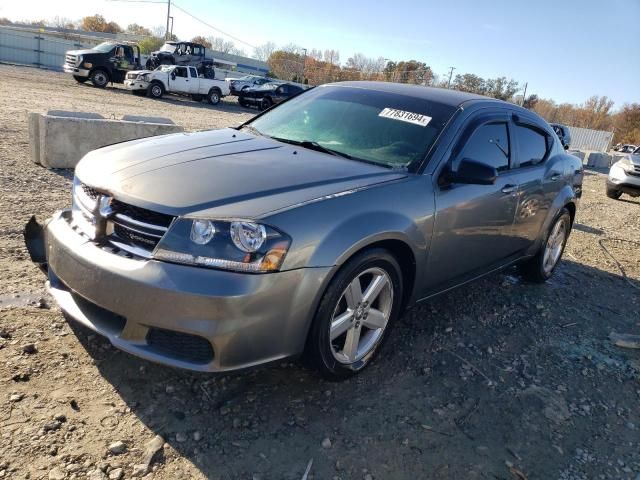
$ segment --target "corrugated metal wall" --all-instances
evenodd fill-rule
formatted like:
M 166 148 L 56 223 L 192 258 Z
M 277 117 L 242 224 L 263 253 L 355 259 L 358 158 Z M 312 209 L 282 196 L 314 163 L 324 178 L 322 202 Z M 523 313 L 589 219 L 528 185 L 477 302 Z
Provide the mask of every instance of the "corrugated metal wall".
M 5 27 L 0 27 L 0 62 L 27 65 L 58 70 L 62 70 L 66 51 L 83 48 L 90 48 L 93 42 L 80 43 L 76 40 L 68 40 L 43 33 L 28 31 L 22 31 Z
M 613 132 L 594 130 L 576 127 L 568 126 L 571 136 L 571 141 L 570 148 L 578 150 L 589 150 L 605 152 L 609 149 L 613 138 Z

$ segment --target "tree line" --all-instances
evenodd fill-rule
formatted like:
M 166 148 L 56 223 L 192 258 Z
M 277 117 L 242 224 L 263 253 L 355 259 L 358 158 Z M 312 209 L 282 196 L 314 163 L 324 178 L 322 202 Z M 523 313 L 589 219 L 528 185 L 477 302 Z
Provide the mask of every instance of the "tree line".
M 519 104 L 538 113 L 548 121 L 589 129 L 614 131 L 614 142 L 640 143 L 640 103 L 625 104 L 617 113 L 613 111 L 614 102 L 605 96 L 593 96 L 581 104 L 557 103 L 551 99 L 544 99 L 532 94 L 525 98 L 519 94 L 523 87 L 520 81 L 503 76 L 486 79 L 472 73 L 457 74 L 453 77 L 437 75 L 427 63 L 413 59 L 396 61 L 380 57 L 368 57 L 361 53 L 356 53 L 342 62 L 339 50 L 304 49 L 293 43 L 278 48 L 272 41 L 253 48 L 252 56 L 267 63 L 270 69 L 269 76 L 284 80 L 315 85 L 338 81 L 361 80 L 385 81 L 448 88 L 479 94 Z M 165 27 L 159 26 L 151 29 L 134 23 L 124 28 L 96 13 L 76 21 L 57 16 L 49 20 L 18 22 L 25 24 L 108 33 L 125 33 L 143 37 L 138 43 L 143 54 L 158 50 L 165 40 Z M 215 51 L 243 56 L 248 56 L 246 51 L 225 38 L 213 36 L 195 36 L 191 40 Z M 8 18 L 0 18 L 0 26 L 13 24 Z M 178 40 L 174 34 L 171 40 Z

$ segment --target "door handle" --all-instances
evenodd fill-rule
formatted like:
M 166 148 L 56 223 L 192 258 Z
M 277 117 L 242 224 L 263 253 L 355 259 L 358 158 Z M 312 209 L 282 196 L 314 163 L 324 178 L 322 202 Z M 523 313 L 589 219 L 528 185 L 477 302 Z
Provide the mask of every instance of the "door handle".
M 560 179 L 561 175 L 556 173 L 555 173 L 550 176 L 550 181 L 556 181 Z
M 514 194 L 517 190 L 517 185 L 513 185 L 509 184 L 507 185 L 505 185 L 501 190 L 502 193 L 507 194 Z

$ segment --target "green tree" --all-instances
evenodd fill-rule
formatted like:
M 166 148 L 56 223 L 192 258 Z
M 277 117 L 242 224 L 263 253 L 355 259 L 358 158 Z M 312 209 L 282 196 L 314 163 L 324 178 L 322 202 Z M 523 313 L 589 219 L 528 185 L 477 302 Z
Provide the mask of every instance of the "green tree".
M 138 44 L 140 48 L 142 54 L 149 54 L 154 51 L 157 51 L 162 46 L 164 42 L 164 38 L 154 37 L 146 37 L 139 41 Z

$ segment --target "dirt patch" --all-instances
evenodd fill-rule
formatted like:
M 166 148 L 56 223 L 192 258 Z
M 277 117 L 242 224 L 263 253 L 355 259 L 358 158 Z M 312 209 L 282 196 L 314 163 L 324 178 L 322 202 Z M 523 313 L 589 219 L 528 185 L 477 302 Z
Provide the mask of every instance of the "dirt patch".
M 166 116 L 190 130 L 237 125 L 251 115 L 230 99 L 214 107 L 184 99 L 152 100 L 133 96 L 119 87 L 100 90 L 77 84 L 66 75 L 0 65 L 0 384 L 0 478 L 131 478 L 300 479 L 313 458 L 308 479 L 516 478 L 541 479 L 636 479 L 640 471 L 640 351 L 615 347 L 609 338 L 611 331 L 640 334 L 640 266 L 640 247 L 620 240 L 640 240 L 640 201 L 624 196 L 622 202 L 606 199 L 603 173 L 588 171 L 583 197 L 564 259 L 552 281 L 543 286 L 524 284 L 514 271 L 500 273 L 417 306 L 402 317 L 378 360 L 362 376 L 340 384 L 325 382 L 293 361 L 235 374 L 201 375 L 154 365 L 113 349 L 104 339 L 66 321 L 43 291 L 43 276 L 29 260 L 20 234 L 31 213 L 45 217 L 70 203 L 71 173 L 37 168 L 29 159 L 26 112 L 53 108 L 93 111 L 106 115 L 140 114 Z M 605 239 L 606 254 L 599 240 Z

